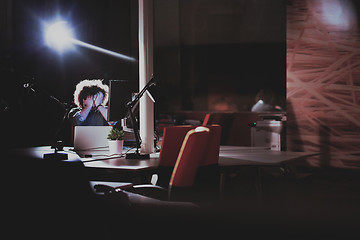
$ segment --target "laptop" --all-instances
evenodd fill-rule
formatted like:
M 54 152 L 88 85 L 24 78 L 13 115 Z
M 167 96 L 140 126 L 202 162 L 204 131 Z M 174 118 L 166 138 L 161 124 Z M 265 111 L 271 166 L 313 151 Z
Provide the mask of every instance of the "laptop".
M 106 150 L 109 146 L 107 137 L 109 133 L 112 128 L 112 126 L 75 126 L 74 131 L 74 150 L 76 151 L 95 150 Z

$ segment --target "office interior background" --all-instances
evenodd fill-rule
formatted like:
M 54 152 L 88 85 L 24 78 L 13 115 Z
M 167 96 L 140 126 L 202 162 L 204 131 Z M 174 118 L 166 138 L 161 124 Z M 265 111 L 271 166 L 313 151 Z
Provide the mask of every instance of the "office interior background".
M 287 149 L 298 151 L 310 150 L 330 153 L 344 153 L 359 150 L 359 56 L 358 52 L 359 32 L 359 3 L 355 1 L 320 0 L 304 1 L 244 1 L 236 0 L 218 1 L 154 0 L 154 74 L 158 80 L 155 108 L 155 116 L 159 121 L 164 115 L 176 118 L 177 113 L 188 112 L 246 113 L 250 111 L 258 91 L 264 88 L 272 89 L 276 94 L 276 103 L 287 111 Z M 138 2 L 129 0 L 93 2 L 83 1 L 43 1 L 1 0 L 1 97 L 2 131 L 9 145 L 36 145 L 49 143 L 58 129 L 66 108 L 72 105 L 72 96 L 76 83 L 83 79 L 127 80 L 133 91 L 138 91 L 138 63 L 118 59 L 80 46 L 75 50 L 59 54 L 45 45 L 43 38 L 43 25 L 59 16 L 71 23 L 78 39 L 138 59 Z M 237 136 L 242 135 L 235 129 L 229 129 Z M 234 142 L 239 145 L 244 142 Z
M 287 111 L 287 149 L 292 150 L 311 150 L 333 152 L 347 152 L 357 150 L 359 145 L 359 114 L 358 107 L 359 101 L 358 76 L 359 72 L 357 46 L 359 39 L 359 3 L 355 1 L 320 0 L 304 1 L 246 1 L 234 0 L 218 1 L 154 0 L 154 74 L 158 80 L 155 108 L 155 118 L 161 119 L 163 113 L 176 119 L 176 113 L 187 111 L 196 112 L 248 112 L 255 101 L 256 92 L 264 88 L 272 89 L 276 94 L 276 103 Z M 1 0 L 1 73 L 2 79 L 1 102 L 2 125 L 3 131 L 8 132 L 8 126 L 17 126 L 8 134 L 8 139 L 14 139 L 17 134 L 25 135 L 22 145 L 47 143 L 58 127 L 63 114 L 64 106 L 48 96 L 53 96 L 67 107 L 72 104 L 72 96 L 76 83 L 82 79 L 127 80 L 133 91 L 138 91 L 138 65 L 85 48 L 79 47 L 74 51 L 59 54 L 45 45 L 43 38 L 43 24 L 60 16 L 73 25 L 77 38 L 88 43 L 130 56 L 138 59 L 138 2 L 129 0 L 93 2 L 80 1 Z
M 286 10 L 284 1 L 275 1 L 271 3 L 264 1 L 154 1 L 154 74 L 158 80 L 155 108 L 156 118 L 161 118 L 165 113 L 173 117 L 176 112 L 187 111 L 205 111 L 238 112 L 250 111 L 251 107 L 255 102 L 255 95 L 261 88 L 269 88 L 276 92 L 278 104 L 286 108 L 286 46 L 285 42 Z M 62 103 L 72 104 L 72 96 L 76 83 L 83 79 L 127 80 L 134 92 L 138 91 L 138 63 L 119 59 L 88 49 L 79 47 L 74 51 L 59 54 L 45 45 L 43 38 L 43 24 L 57 16 L 61 16 L 73 26 L 77 38 L 88 43 L 130 56 L 138 59 L 138 10 L 137 1 L 105 1 L 101 2 L 73 1 L 62 2 L 54 1 L 3 1 L 2 42 L 3 49 L 1 59 L 4 82 L 4 95 L 11 95 L 11 99 L 3 98 L 10 110 L 16 109 L 22 112 L 21 116 L 17 116 L 9 121 L 20 121 L 18 125 L 30 124 L 34 130 L 30 135 L 38 137 L 34 141 L 43 142 L 34 126 L 49 129 L 43 137 L 48 139 L 61 119 L 62 106 L 50 99 L 31 99 L 23 101 L 23 98 L 35 98 L 29 88 L 24 89 L 23 84 L 30 83 L 34 90 L 43 93 L 41 97 L 53 96 Z M 18 119 L 26 117 L 26 123 Z
M 249 145 L 249 135 L 245 135 L 248 141 L 242 139 L 250 121 L 255 119 L 250 111 L 258 91 L 265 88 L 273 90 L 276 94 L 276 103 L 286 111 L 286 148 L 291 151 L 315 151 L 323 154 L 306 163 L 315 169 L 351 169 L 356 171 L 359 166 L 360 126 L 360 29 L 360 2 L 354 0 L 153 0 L 154 26 L 154 74 L 158 80 L 156 92 L 155 115 L 156 120 L 181 124 L 185 120 L 201 120 L 205 113 L 226 117 L 222 124 L 224 135 L 221 142 L 230 145 Z M 130 62 L 81 47 L 59 54 L 45 44 L 43 40 L 43 24 L 59 16 L 71 23 L 79 40 L 133 57 L 138 59 L 138 2 L 133 0 L 106 0 L 98 1 L 0 0 L 0 22 L 1 120 L 0 129 L 4 147 L 16 147 L 48 145 L 53 142 L 67 108 L 71 107 L 76 83 L 84 79 L 127 80 L 133 92 L 138 91 L 139 70 L 137 62 Z M 320 181 L 317 189 L 335 202 L 344 198 L 359 199 L 358 178 L 354 178 L 345 171 L 341 175 L 345 180 L 336 177 L 332 185 Z

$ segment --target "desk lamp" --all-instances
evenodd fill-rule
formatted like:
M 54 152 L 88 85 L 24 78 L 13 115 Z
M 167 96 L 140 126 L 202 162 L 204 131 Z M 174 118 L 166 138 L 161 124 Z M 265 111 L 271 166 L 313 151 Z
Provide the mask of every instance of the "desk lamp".
M 155 102 L 154 98 L 151 95 L 148 90 L 151 86 L 155 86 L 156 82 L 154 76 L 151 77 L 151 78 L 141 91 L 135 96 L 133 100 L 128 102 L 126 105 L 130 118 L 134 133 L 136 142 L 136 149 L 135 153 L 130 153 L 126 154 L 126 158 L 129 159 L 150 159 L 149 154 L 144 154 L 139 152 L 139 148 L 141 147 L 141 140 L 139 132 L 138 123 L 138 122 L 134 115 L 133 110 L 138 103 L 140 99 L 143 95 L 146 92 L 153 102 Z

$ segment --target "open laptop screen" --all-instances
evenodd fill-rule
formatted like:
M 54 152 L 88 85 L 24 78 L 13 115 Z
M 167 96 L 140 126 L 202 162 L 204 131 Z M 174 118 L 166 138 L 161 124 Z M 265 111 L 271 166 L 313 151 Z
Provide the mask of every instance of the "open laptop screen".
M 112 128 L 112 126 L 75 126 L 74 133 L 74 150 L 76 151 L 87 150 L 103 150 L 107 148 L 108 148 L 108 141 L 107 137 L 109 133 Z

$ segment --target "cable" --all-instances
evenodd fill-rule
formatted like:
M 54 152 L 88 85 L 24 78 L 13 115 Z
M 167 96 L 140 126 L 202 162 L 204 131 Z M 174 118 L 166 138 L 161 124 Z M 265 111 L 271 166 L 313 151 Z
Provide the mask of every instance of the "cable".
M 80 151 L 89 151 L 93 150 L 102 149 L 108 148 L 108 146 L 100 146 L 102 147 L 97 147 L 85 149 L 76 149 L 74 148 L 68 150 L 75 152 Z
M 108 160 L 116 158 L 120 158 L 125 157 L 128 152 L 135 148 L 136 147 L 131 147 L 125 152 L 121 154 L 85 154 L 85 158 L 98 157 L 107 157 L 105 158 L 100 158 L 85 160 L 82 161 L 84 162 L 90 162 L 95 161 Z

